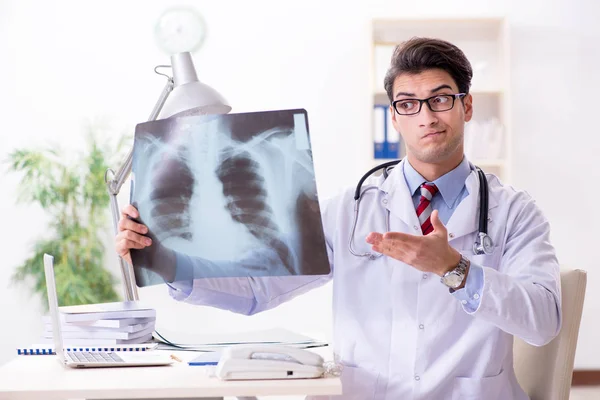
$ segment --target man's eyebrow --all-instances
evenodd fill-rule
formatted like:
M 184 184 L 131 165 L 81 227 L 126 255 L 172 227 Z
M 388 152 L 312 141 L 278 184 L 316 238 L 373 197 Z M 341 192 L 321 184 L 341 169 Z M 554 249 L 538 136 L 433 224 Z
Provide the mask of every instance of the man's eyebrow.
M 452 88 L 450 85 L 446 84 L 443 84 L 430 90 L 430 93 L 434 93 L 442 89 L 448 89 L 452 90 Z M 413 93 L 405 92 L 398 92 L 395 96 L 396 98 L 400 96 L 415 97 L 417 96 Z
M 430 92 L 433 93 L 446 88 L 452 90 L 452 87 L 447 84 L 443 84 L 431 90 Z
M 413 97 L 417 96 L 413 93 L 403 92 L 398 92 L 395 97 L 398 98 L 396 97 L 403 96 Z

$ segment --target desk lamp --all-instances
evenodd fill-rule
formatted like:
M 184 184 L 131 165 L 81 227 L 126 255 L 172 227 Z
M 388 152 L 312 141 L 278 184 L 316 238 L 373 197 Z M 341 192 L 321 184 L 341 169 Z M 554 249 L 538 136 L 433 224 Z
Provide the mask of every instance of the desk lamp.
M 156 73 L 167 77 L 167 83 L 157 101 L 148 121 L 187 115 L 223 114 L 231 112 L 231 107 L 222 95 L 211 87 L 199 81 L 193 63 L 190 51 L 181 51 L 187 49 L 192 50 L 197 49 L 204 37 L 204 23 L 200 16 L 191 9 L 187 8 L 177 8 L 169 10 L 162 15 L 155 31 L 157 39 L 163 50 L 171 54 L 171 66 L 158 66 L 154 69 Z M 116 172 L 109 168 L 104 175 L 110 197 L 113 227 L 117 235 L 120 212 L 117 196 L 132 170 L 133 147 L 128 153 L 124 162 Z M 139 299 L 132 266 L 119 256 L 119 260 L 123 282 L 125 299 L 129 301 Z M 173 77 L 160 73 L 157 69 L 164 67 L 172 67 Z

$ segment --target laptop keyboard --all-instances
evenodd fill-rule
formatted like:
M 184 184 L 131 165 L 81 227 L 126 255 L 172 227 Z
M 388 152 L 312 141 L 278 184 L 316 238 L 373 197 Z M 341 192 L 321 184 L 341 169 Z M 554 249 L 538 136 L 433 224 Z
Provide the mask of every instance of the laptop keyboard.
M 81 363 L 122 363 L 125 361 L 119 357 L 116 353 L 112 352 L 65 352 L 67 358 L 71 361 Z

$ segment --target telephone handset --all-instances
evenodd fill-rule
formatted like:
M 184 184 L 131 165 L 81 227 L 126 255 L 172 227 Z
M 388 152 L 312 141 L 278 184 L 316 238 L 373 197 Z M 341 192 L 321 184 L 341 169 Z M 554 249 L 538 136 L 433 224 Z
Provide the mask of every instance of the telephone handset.
M 281 345 L 244 345 L 230 347 L 224 350 L 216 369 L 216 376 L 223 380 L 281 379 L 316 378 L 324 375 L 323 358 L 317 354 L 307 350 Z

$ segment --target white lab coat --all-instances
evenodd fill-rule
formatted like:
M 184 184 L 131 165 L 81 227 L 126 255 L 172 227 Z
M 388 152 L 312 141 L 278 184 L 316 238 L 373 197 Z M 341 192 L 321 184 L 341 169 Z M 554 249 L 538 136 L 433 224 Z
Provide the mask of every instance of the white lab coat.
M 484 285 L 477 310 L 469 314 L 435 275 L 425 274 L 410 266 L 385 256 L 373 260 L 352 256 L 347 247 L 353 220 L 353 187 L 323 206 L 324 227 L 333 273 L 325 277 L 224 278 L 195 280 L 189 297 L 173 290 L 172 295 L 179 300 L 220 307 L 241 313 L 250 314 L 271 308 L 324 283 L 333 277 L 334 354 L 345 367 L 342 379 L 345 400 L 394 399 L 503 400 L 528 398 L 518 384 L 513 369 L 512 347 L 514 335 L 534 345 L 544 345 L 559 333 L 561 322 L 560 306 L 561 302 L 559 266 L 549 239 L 549 224 L 528 194 L 504 185 L 493 175 L 487 175 L 489 186 L 489 214 L 488 231 L 496 246 L 492 255 L 474 255 L 472 249 L 478 227 L 478 197 L 479 181 L 474 171 L 465 182 L 469 194 L 458 206 L 447 224 L 450 244 L 484 270 Z M 372 231 L 385 231 L 386 208 L 390 213 L 390 230 L 421 235 L 418 219 L 402 172 L 403 166 L 399 164 L 384 182 L 380 177 L 376 184 L 379 188 L 366 193 L 360 205 L 360 216 L 355 235 L 355 250 L 362 252 L 371 250 L 364 238 Z

